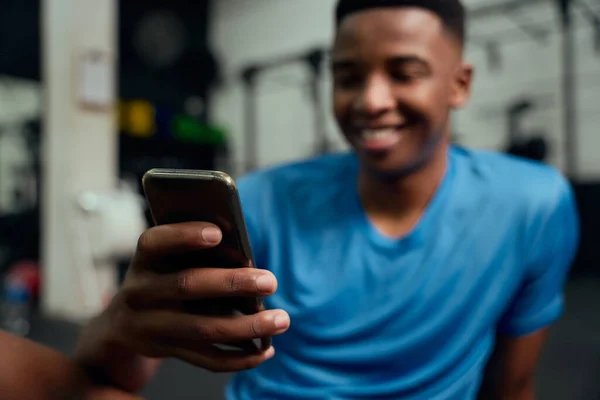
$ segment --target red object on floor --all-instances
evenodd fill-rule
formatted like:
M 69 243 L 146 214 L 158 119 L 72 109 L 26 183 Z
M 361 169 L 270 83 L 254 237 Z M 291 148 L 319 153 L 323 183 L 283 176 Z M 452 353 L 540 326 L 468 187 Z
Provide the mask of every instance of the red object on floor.
M 8 273 L 10 278 L 19 280 L 25 282 L 32 297 L 38 297 L 40 292 L 41 284 L 41 274 L 38 262 L 28 260 L 24 260 L 14 264 L 9 268 Z

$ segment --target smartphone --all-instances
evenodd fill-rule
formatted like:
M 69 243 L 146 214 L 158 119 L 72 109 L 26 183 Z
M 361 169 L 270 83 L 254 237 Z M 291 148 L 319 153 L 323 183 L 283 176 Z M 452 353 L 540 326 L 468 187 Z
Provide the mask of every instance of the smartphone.
M 224 172 L 203 170 L 167 169 L 151 169 L 143 175 L 142 184 L 148 206 L 153 220 L 156 225 L 172 224 L 197 221 L 213 223 L 222 230 L 222 241 L 218 246 L 208 249 L 203 249 L 173 257 L 168 264 L 170 271 L 179 267 L 186 268 L 193 266 L 217 268 L 237 268 L 255 265 L 237 188 L 234 179 Z M 229 316 L 242 314 L 251 315 L 264 310 L 263 298 L 239 297 L 228 298 L 202 300 L 186 303 L 185 307 L 190 311 L 204 315 Z M 232 346 L 238 349 L 257 351 L 268 349 L 271 345 L 271 338 L 265 338 L 242 343 L 226 343 L 226 347 Z

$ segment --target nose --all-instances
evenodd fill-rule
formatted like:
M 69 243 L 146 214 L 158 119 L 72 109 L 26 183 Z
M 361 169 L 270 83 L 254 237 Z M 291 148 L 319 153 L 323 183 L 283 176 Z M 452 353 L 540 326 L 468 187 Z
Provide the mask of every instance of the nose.
M 356 111 L 361 112 L 369 116 L 381 114 L 394 108 L 395 104 L 393 94 L 389 82 L 381 77 L 373 77 L 366 82 L 363 88 L 356 98 L 354 105 Z

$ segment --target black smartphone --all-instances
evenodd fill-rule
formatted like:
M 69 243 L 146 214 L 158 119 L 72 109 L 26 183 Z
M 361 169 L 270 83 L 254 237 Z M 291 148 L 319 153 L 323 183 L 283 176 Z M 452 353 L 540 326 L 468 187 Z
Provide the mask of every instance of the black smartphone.
M 151 169 L 143 175 L 142 183 L 146 199 L 155 225 L 172 224 L 197 221 L 213 223 L 221 229 L 223 238 L 219 245 L 210 249 L 203 249 L 174 257 L 170 262 L 170 268 L 175 268 L 179 265 L 189 268 L 194 265 L 215 268 L 237 268 L 255 265 L 237 188 L 234 179 L 225 173 L 217 171 L 174 169 Z M 227 316 L 243 314 L 251 315 L 264 310 L 263 298 L 239 297 L 190 301 L 185 307 L 190 311 L 204 315 Z M 270 337 L 245 343 L 229 343 L 225 345 L 252 351 L 267 350 L 271 345 Z

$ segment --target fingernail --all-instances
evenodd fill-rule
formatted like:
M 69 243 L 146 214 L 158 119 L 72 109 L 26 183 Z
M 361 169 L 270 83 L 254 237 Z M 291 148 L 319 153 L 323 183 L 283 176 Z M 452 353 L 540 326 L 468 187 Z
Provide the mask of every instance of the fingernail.
M 220 230 L 214 227 L 209 227 L 202 229 L 201 233 L 202 237 L 207 243 L 212 244 L 216 244 L 220 242 L 222 238 L 222 235 Z
M 279 330 L 288 328 L 290 322 L 289 317 L 286 313 L 281 312 L 281 313 L 276 314 L 273 321 L 276 328 L 277 329 Z
M 272 358 L 275 354 L 275 352 L 274 347 L 270 347 L 264 354 L 265 360 L 268 360 Z
M 257 277 L 255 282 L 256 282 L 257 289 L 262 292 L 268 292 L 272 291 L 275 284 L 274 278 L 270 275 L 264 274 L 266 275 L 261 275 Z

